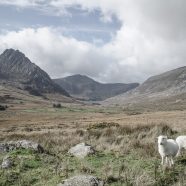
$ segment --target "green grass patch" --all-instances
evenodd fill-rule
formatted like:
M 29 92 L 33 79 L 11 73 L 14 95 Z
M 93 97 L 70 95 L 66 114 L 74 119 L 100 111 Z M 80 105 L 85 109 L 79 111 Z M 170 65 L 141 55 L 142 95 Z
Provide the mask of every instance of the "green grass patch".
M 57 166 L 58 160 L 56 157 L 45 154 L 40 154 L 36 153 L 33 151 L 25 149 L 18 149 L 0 156 L 0 160 L 2 161 L 3 157 L 4 156 L 8 154 L 13 163 L 11 168 L 5 169 L 0 169 L 0 185 L 5 186 L 18 186 L 43 185 L 51 186 L 53 185 L 57 185 L 57 181 L 59 184 L 60 175 L 56 174 L 55 169 L 56 164 Z M 52 185 L 51 180 L 55 181 Z
M 16 150 L 10 151 L 8 154 L 11 156 L 24 155 L 30 155 L 35 153 L 33 150 L 29 149 L 18 149 Z
M 153 157 L 146 158 L 141 156 L 137 153 L 132 152 L 128 154 L 121 155 L 117 155 L 113 153 L 104 153 L 98 152 L 94 155 L 81 159 L 76 158 L 70 156 L 66 154 L 61 154 L 60 158 L 46 154 L 38 154 L 32 151 L 24 149 L 20 149 L 7 153 L 12 159 L 13 163 L 12 167 L 4 170 L 0 168 L 0 185 L 5 186 L 28 186 L 26 185 L 41 186 L 43 185 L 48 186 L 55 186 L 63 180 L 75 175 L 82 174 L 88 174 L 96 176 L 101 179 L 105 181 L 106 185 L 113 186 L 146 185 L 159 186 L 172 185 L 178 183 L 182 184 L 185 179 L 184 175 L 185 169 L 185 158 L 180 158 L 178 159 L 174 168 L 170 170 L 162 171 L 160 164 L 160 159 Z M 1 154 L 0 159 L 1 161 L 5 154 Z
M 60 108 L 36 108 L 28 109 L 24 109 L 23 112 L 32 113 L 54 113 L 69 112 L 86 113 L 98 113 L 111 114 L 115 114 L 123 112 L 121 108 L 117 108 L 113 107 L 115 108 L 109 107 L 105 108 L 103 107 L 99 108 L 101 107 L 85 107 L 87 106 L 83 107 L 73 106 L 67 107 L 63 106 Z

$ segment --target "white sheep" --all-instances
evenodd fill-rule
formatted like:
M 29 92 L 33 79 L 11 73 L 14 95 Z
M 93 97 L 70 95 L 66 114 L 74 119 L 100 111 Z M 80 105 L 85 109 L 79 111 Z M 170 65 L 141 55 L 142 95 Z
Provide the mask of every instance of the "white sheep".
M 179 148 L 178 152 L 176 156 L 179 156 L 182 149 L 186 149 L 186 136 L 178 136 L 176 139 L 177 145 L 178 143 Z
M 158 150 L 160 154 L 162 159 L 161 164 L 164 165 L 165 163 L 170 165 L 171 167 L 174 163 L 173 158 L 174 157 L 176 156 L 179 149 L 179 147 L 176 141 L 172 139 L 167 139 L 167 136 L 164 136 L 162 135 L 158 137 Z

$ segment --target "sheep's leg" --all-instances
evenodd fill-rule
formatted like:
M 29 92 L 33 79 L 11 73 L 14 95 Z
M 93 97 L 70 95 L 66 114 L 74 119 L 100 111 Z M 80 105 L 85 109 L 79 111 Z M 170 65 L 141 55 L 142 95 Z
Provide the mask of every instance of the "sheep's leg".
M 174 165 L 174 162 L 172 156 L 171 159 L 171 165 Z
M 169 163 L 167 163 L 169 167 L 173 167 L 171 166 L 175 164 L 174 163 L 172 156 L 166 158 L 168 159 L 167 162 Z
M 171 167 L 172 166 L 171 161 L 171 157 L 169 157 L 168 162 L 169 167 Z
M 165 162 L 166 164 L 166 166 L 171 167 L 172 166 L 171 157 L 166 156 Z
M 168 158 L 166 155 L 165 160 L 166 165 L 169 163 Z
M 176 157 L 180 156 L 180 150 L 179 148 L 177 155 L 176 153 Z
M 163 166 L 164 162 L 164 157 L 162 155 L 161 159 L 162 157 L 161 163 Z
M 162 159 L 161 164 L 164 165 L 164 156 L 162 156 Z
M 177 151 L 176 157 L 180 156 L 181 151 L 181 147 L 179 145 L 178 153 Z

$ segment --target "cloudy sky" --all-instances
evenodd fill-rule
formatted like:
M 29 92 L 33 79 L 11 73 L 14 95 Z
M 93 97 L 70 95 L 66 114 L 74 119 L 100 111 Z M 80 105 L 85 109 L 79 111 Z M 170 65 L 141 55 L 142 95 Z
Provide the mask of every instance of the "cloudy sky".
M 0 54 L 7 48 L 19 49 L 21 51 L 35 63 L 43 69 L 53 78 L 57 78 L 75 74 L 84 74 L 102 82 L 142 82 L 150 76 L 158 74 L 165 71 L 186 65 L 186 0 L 0 0 Z

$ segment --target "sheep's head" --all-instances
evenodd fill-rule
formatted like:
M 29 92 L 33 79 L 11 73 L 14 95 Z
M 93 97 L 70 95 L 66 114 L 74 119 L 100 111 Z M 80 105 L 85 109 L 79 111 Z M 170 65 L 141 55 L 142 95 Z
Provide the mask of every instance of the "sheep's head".
M 167 141 L 167 136 L 161 135 L 162 136 L 158 136 L 158 144 L 160 145 L 164 145 Z

